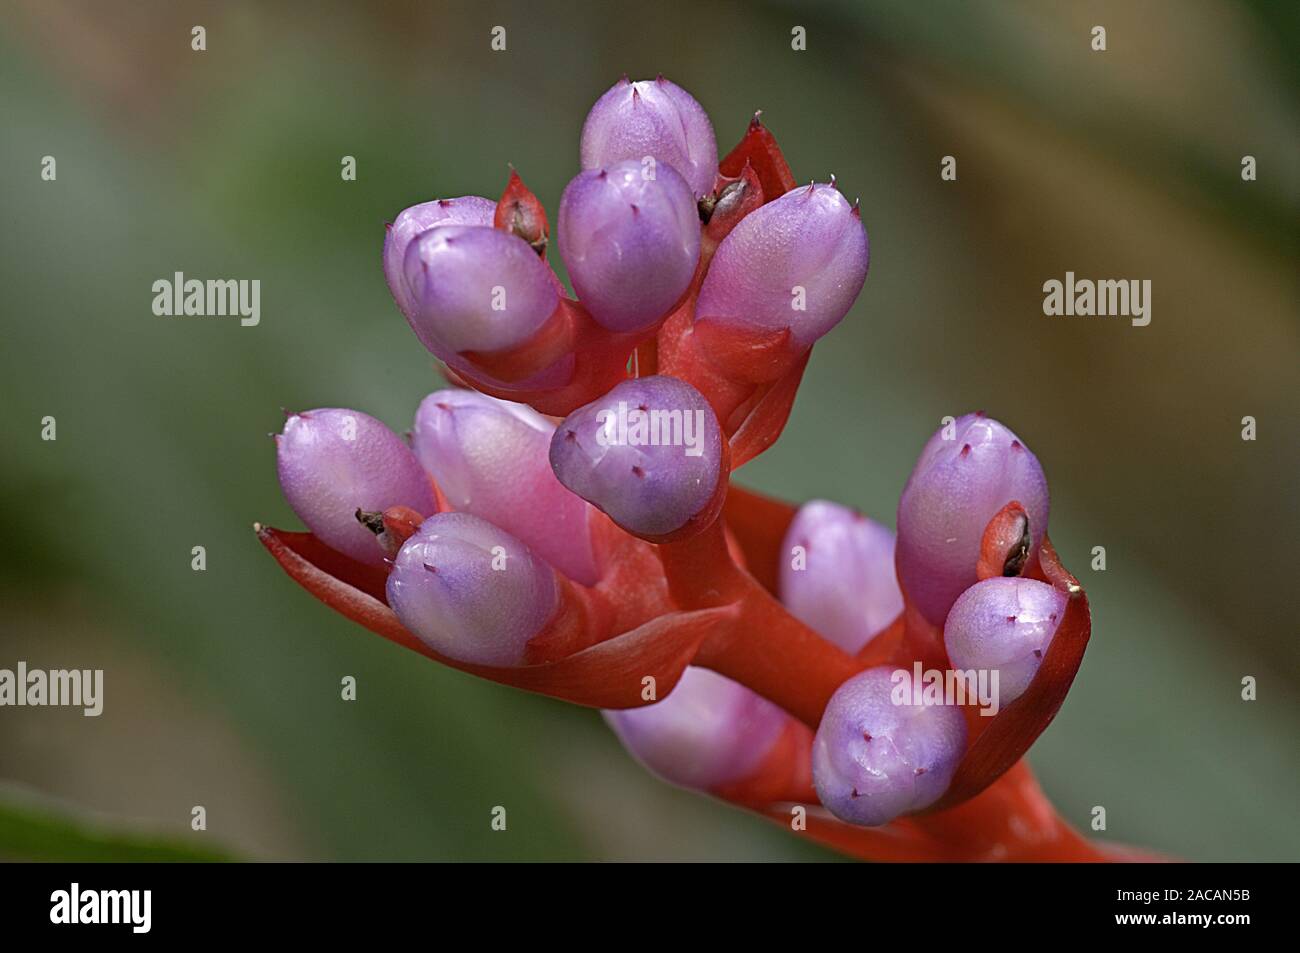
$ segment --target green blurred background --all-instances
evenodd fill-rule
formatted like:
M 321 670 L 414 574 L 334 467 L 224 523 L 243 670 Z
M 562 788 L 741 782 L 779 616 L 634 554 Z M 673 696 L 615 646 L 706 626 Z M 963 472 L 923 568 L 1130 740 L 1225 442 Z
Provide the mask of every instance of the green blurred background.
M 1080 828 L 1104 805 L 1109 837 L 1197 859 L 1300 860 L 1296 815 L 1300 697 L 1293 553 L 1297 535 L 1297 4 L 1286 2 L 735 4 L 333 4 L 5 2 L 0 6 L 0 281 L 3 285 L 0 666 L 106 668 L 106 713 L 0 708 L 0 857 L 227 856 L 284 859 L 812 859 L 832 856 L 773 826 L 655 781 L 624 755 L 597 715 L 442 669 L 346 623 L 289 582 L 254 540 L 252 520 L 297 528 L 275 482 L 271 441 L 282 406 L 355 405 L 402 429 L 437 377 L 389 298 L 378 262 L 384 226 L 402 207 L 437 196 L 500 193 L 511 161 L 552 210 L 575 165 L 585 110 L 621 74 L 670 76 L 704 103 L 725 152 L 759 106 L 801 180 L 834 172 L 848 196 L 860 195 L 873 250 L 871 276 L 853 313 L 816 351 L 789 428 L 779 446 L 741 472 L 741 482 L 792 499 L 837 498 L 892 524 L 896 499 L 918 449 L 943 416 L 982 408 L 1010 423 L 1045 462 L 1053 488 L 1052 537 L 1093 598 L 1094 638 L 1067 704 L 1030 756 L 1051 799 Z M 1152 279 L 1153 323 L 1042 316 L 1042 282 L 1070 269 L 1082 277 Z M 172 275 L 261 279 L 262 323 L 153 317 L 151 282 Z M 490 832 L 489 810 L 506 804 L 510 830 Z M 958 182 L 939 181 L 940 156 L 957 157 Z M 190 806 L 207 807 L 208 831 L 190 831 Z M 1088 48 L 1094 23 L 1108 29 L 1106 53 Z M 358 678 L 358 701 L 339 700 L 342 676 Z M 1258 678 L 1258 701 L 1240 701 L 1242 676 Z M 1108 571 L 1088 570 L 1094 545 L 1107 547 Z M 506 26 L 508 51 L 490 51 L 489 30 Z M 190 51 L 192 25 L 206 26 L 207 52 Z M 1244 154 L 1257 156 L 1259 181 L 1241 181 Z M 790 50 L 792 26 L 807 27 L 807 52 Z M 40 180 L 42 156 L 57 157 L 57 182 Z M 208 571 L 190 570 L 193 545 L 207 547 Z M 1258 418 L 1258 441 L 1240 439 L 1242 416 Z M 57 417 L 57 442 L 39 439 L 43 416 Z M 342 156 L 357 157 L 357 181 L 340 180 Z

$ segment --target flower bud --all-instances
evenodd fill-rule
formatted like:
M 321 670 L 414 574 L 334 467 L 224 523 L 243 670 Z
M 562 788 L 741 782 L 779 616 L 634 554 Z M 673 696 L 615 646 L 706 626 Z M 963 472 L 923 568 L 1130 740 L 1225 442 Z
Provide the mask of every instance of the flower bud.
M 998 671 L 998 705 L 1006 705 L 1022 695 L 1036 674 L 1066 608 L 1066 595 L 1047 583 L 1021 577 L 993 577 L 977 583 L 959 596 L 948 615 L 944 628 L 944 643 L 954 669 Z
M 655 774 L 667 781 L 694 790 L 710 790 L 745 779 L 756 771 L 781 736 L 791 716 L 746 687 L 707 669 L 689 666 L 668 696 L 653 704 L 639 708 L 604 712 L 604 717 L 629 752 Z
M 829 701 L 813 742 L 813 781 L 822 804 L 842 821 L 867 826 L 883 825 L 902 814 L 923 809 L 943 796 L 965 751 L 966 724 L 958 706 L 916 704 L 912 672 L 883 666 L 866 670 L 842 684 Z
M 781 601 L 796 618 L 849 653 L 856 653 L 898 616 L 904 607 L 894 570 L 895 535 L 887 528 L 850 509 L 828 501 L 810 501 L 798 510 L 786 533 L 783 546 L 779 589 Z
M 651 172 L 638 161 L 628 160 L 577 175 L 566 188 L 559 207 L 557 234 L 560 252 L 579 298 L 599 324 L 612 331 L 629 332 L 646 328 L 668 312 L 689 286 L 699 258 L 701 226 L 697 206 L 685 181 L 671 167 L 661 166 Z
M 712 193 L 716 179 L 718 162 L 716 139 L 708 116 L 698 102 L 682 88 L 661 77 L 653 81 L 630 82 L 624 77 L 596 102 L 587 116 L 581 135 L 580 156 L 582 169 L 594 169 L 627 159 L 641 161 L 648 156 L 676 170 L 686 182 L 695 198 Z
M 808 346 L 835 326 L 851 308 L 865 281 L 869 257 L 867 236 L 856 210 L 833 185 L 817 184 L 793 190 L 757 209 L 741 220 L 719 245 L 701 287 L 696 312 L 698 322 L 716 322 L 721 326 L 766 333 L 790 328 L 795 345 Z
M 434 650 L 459 661 L 496 666 L 513 666 L 523 663 L 528 642 L 542 631 L 556 611 L 559 597 L 555 572 L 516 538 L 483 519 L 464 513 L 444 513 L 429 517 L 401 548 L 387 582 L 387 601 L 404 626 Z
M 441 359 L 465 351 L 492 352 L 513 348 L 526 342 L 550 317 L 559 302 L 556 287 L 549 269 L 525 241 L 498 228 L 445 225 L 428 230 L 408 245 L 402 268 L 411 296 L 412 310 L 406 317 L 424 346 Z
M 510 532 L 558 570 L 582 585 L 593 585 L 598 576 L 588 521 L 592 506 L 560 485 L 551 468 L 548 456 L 554 424 L 524 404 L 503 401 L 472 391 L 450 388 L 429 394 L 417 409 L 411 440 L 416 456 L 435 480 L 453 509 L 481 517 Z
M 356 520 L 357 510 L 381 512 L 391 506 L 406 506 L 425 516 L 436 512 L 437 506 L 430 480 L 407 445 L 380 421 L 359 411 L 325 407 L 288 416 L 282 433 L 276 436 L 278 477 L 286 500 L 305 525 L 325 544 L 365 564 L 383 565 L 384 554 L 373 533 Z
M 907 597 L 933 625 L 941 625 L 957 597 L 977 581 L 976 570 L 983 533 L 989 521 L 1009 502 L 1017 499 L 1026 510 L 1031 540 L 1029 559 L 1036 553 L 1048 525 L 1049 499 L 1046 479 L 1037 458 L 1002 424 L 978 413 L 963 416 L 936 433 L 927 443 L 901 495 L 897 519 L 898 534 L 897 555 L 898 578 Z
M 717 499 L 723 455 L 723 436 L 710 404 L 691 385 L 669 376 L 653 376 L 623 381 L 603 397 L 573 412 L 557 428 L 550 445 L 550 463 L 561 483 L 608 514 L 619 526 L 640 537 L 663 537 L 684 527 L 691 519 L 705 512 Z
M 493 226 L 496 203 L 478 196 L 465 196 L 451 199 L 440 199 L 415 205 L 403 210 L 386 231 L 383 253 L 383 267 L 389 289 L 403 314 L 409 318 L 415 311 L 413 298 L 402 269 L 409 244 L 431 228 L 448 225 Z

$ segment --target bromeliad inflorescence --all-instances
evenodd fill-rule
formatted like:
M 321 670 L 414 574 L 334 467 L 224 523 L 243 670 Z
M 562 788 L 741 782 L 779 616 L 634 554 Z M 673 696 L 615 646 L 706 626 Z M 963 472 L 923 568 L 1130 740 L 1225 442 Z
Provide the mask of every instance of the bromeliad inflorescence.
M 868 240 L 858 212 L 831 180 L 797 186 L 773 137 L 755 115 L 740 143 L 720 160 L 708 115 L 685 90 L 664 79 L 618 83 L 596 102 L 581 132 L 581 170 L 561 196 L 554 236 L 577 296 L 571 297 L 546 261 L 552 239 L 544 207 L 513 172 L 499 201 L 467 195 L 408 207 L 387 230 L 382 263 L 394 300 L 421 343 L 445 365 L 452 384 L 420 402 L 408 445 L 377 420 L 354 410 L 326 409 L 291 415 L 276 443 L 281 488 L 310 533 L 257 528 L 262 542 L 293 578 L 332 608 L 395 642 L 482 677 L 600 709 L 628 750 L 659 776 L 772 818 L 842 851 L 877 860 L 1103 859 L 1130 855 L 1084 841 L 1048 805 L 1021 757 L 1058 710 L 1079 666 L 1091 626 L 1080 584 L 1061 566 L 1047 537 L 1048 491 L 1040 463 L 1012 431 L 980 413 L 949 420 L 927 443 L 899 501 L 897 533 L 828 501 L 794 508 L 730 484 L 731 472 L 769 447 L 783 430 L 812 346 L 848 313 L 868 276 Z

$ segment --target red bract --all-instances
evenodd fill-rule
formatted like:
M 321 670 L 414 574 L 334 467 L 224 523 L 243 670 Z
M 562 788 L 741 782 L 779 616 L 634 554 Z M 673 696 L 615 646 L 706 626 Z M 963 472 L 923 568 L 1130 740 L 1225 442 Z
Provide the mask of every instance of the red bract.
M 508 231 L 525 240 L 537 251 L 540 256 L 545 257 L 549 236 L 549 224 L 544 207 L 534 194 L 525 186 L 515 170 L 511 169 L 507 185 L 498 203 L 493 223 L 494 227 Z
M 258 538 L 289 576 L 323 603 L 381 636 L 461 671 L 581 705 L 614 709 L 638 707 L 668 695 L 688 664 L 711 668 L 772 701 L 795 717 L 753 776 L 710 793 L 796 829 L 835 849 L 874 860 L 1100 860 L 1136 857 L 1090 844 L 1060 819 L 1034 781 L 1023 755 L 1058 711 L 1080 666 L 1091 628 L 1087 598 L 1047 541 L 1029 558 L 1025 510 L 1013 501 L 990 521 L 982 539 L 978 576 L 1022 574 L 1051 584 L 1067 596 L 1067 611 L 1026 693 L 989 718 L 967 706 L 968 746 L 945 795 L 928 809 L 871 829 L 840 822 L 817 803 L 808 764 L 812 735 L 833 692 L 849 678 L 874 665 L 949 667 L 941 632 L 908 603 L 893 624 L 853 657 L 786 612 L 775 596 L 783 538 L 795 508 L 730 484 L 725 474 L 719 502 L 681 532 L 657 543 L 633 537 L 602 516 L 592 522 L 601 575 L 590 588 L 562 579 L 558 611 L 528 645 L 527 664 L 509 668 L 470 664 L 441 656 L 404 627 L 385 601 L 385 569 L 367 566 L 327 547 L 313 536 L 257 526 Z M 614 334 L 595 323 L 580 303 L 567 299 L 533 340 L 506 353 L 462 355 L 483 378 L 457 368 L 458 383 L 559 416 L 592 401 L 629 376 L 669 375 L 687 382 L 708 399 L 729 442 L 730 469 L 739 467 L 776 441 L 785 425 L 810 351 L 793 343 L 790 333 L 696 326 L 695 303 L 717 246 L 745 216 L 789 191 L 795 183 L 774 138 L 755 116 L 741 143 L 721 161 L 715 193 L 701 202 L 702 232 L 699 269 L 681 301 L 653 326 L 633 334 Z M 539 202 L 513 171 L 493 222 L 545 252 L 548 219 Z M 369 518 L 398 545 L 415 530 L 419 515 L 406 510 Z M 561 385 L 530 389 L 513 384 L 571 355 L 572 371 Z

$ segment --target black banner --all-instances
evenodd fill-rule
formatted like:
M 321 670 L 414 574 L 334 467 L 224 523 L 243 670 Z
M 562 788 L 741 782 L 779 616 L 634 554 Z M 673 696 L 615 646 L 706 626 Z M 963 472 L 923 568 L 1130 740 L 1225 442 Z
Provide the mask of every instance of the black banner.
M 562 916 L 566 931 L 600 927 L 613 916 L 632 931 L 626 942 L 641 943 L 682 928 L 683 919 L 702 919 L 728 937 L 781 928 L 851 930 L 864 942 L 899 931 L 921 943 L 1086 935 L 1209 936 L 1230 944 L 1245 931 L 1282 926 L 1281 906 L 1292 872 L 1282 865 L 957 866 L 809 865 L 552 865 L 394 865 L 302 864 L 180 865 L 52 864 L 0 866 L 0 908 L 7 938 L 70 936 L 81 942 L 284 937 L 296 940 L 375 937 L 375 931 L 417 931 L 436 940 L 480 926 L 486 936 L 518 923 L 541 941 Z

